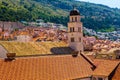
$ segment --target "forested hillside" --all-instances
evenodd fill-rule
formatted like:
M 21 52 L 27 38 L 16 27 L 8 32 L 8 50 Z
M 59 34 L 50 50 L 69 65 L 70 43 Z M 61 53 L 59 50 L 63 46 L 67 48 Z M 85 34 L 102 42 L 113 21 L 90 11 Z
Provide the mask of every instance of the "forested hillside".
M 83 2 L 72 0 L 0 0 L 0 20 L 5 21 L 33 21 L 37 19 L 42 19 L 46 22 L 51 21 L 49 22 L 60 23 L 66 25 L 67 25 L 69 12 L 72 8 L 73 5 L 77 6 L 77 8 L 80 12 L 83 17 L 82 20 L 83 24 L 85 27 L 93 29 L 97 31 L 111 31 L 118 27 L 120 27 L 120 9 L 114 8 L 109 8 L 109 7 L 97 4 L 95 4 Z

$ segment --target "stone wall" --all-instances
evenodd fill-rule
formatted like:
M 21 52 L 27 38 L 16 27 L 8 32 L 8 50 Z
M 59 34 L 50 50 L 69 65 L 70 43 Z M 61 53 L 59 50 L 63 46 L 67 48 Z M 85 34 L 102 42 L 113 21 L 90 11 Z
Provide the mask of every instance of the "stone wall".
M 7 51 L 4 47 L 0 45 L 0 58 L 6 58 L 7 56 L 6 55 Z

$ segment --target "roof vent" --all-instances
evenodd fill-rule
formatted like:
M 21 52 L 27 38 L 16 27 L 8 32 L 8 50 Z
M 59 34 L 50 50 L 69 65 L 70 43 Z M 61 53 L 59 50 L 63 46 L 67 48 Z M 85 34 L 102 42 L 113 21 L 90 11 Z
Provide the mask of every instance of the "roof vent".
M 5 58 L 5 61 L 11 61 L 15 60 L 16 53 L 7 53 L 6 56 L 7 54 L 7 58 Z
M 78 51 L 73 51 L 72 53 L 72 57 L 77 57 L 78 55 Z

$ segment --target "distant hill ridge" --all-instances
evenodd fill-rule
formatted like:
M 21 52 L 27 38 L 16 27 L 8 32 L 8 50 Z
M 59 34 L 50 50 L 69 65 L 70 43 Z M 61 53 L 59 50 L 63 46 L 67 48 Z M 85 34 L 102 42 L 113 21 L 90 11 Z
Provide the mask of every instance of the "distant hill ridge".
M 66 25 L 67 25 L 69 12 L 73 7 L 71 6 L 76 5 L 78 10 L 79 10 L 81 14 L 84 18 L 82 18 L 82 23 L 83 21 L 84 27 L 85 27 L 93 29 L 97 31 L 111 31 L 115 30 L 115 29 L 120 27 L 120 9 L 115 8 L 111 8 L 103 5 L 98 4 L 94 4 L 86 2 L 82 2 L 73 0 L 0 0 L 0 20 L 3 21 L 33 21 L 40 18 L 44 20 L 46 22 L 50 21 L 48 22 L 60 23 Z

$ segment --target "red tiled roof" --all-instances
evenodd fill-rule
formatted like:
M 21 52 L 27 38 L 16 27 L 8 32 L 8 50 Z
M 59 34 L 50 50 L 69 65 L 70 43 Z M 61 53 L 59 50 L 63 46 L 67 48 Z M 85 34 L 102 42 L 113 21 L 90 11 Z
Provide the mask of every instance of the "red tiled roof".
M 113 74 L 112 80 L 120 80 L 120 63 L 119 65 L 115 71 L 114 76 Z
M 112 60 L 96 59 L 94 59 L 94 62 L 97 67 L 94 71 L 93 74 L 93 76 L 99 76 L 97 75 L 102 76 L 109 76 L 118 65 L 119 65 L 120 61 Z
M 69 55 L 65 55 L 67 56 L 45 56 L 29 58 L 18 58 L 14 61 L 9 62 L 5 62 L 5 61 L 1 59 L 0 62 L 0 80 L 63 80 L 74 79 L 79 78 L 90 77 L 92 73 L 92 68 L 91 70 L 92 65 L 88 64 L 90 63 L 86 61 L 88 60 L 86 60 L 81 56 L 79 56 L 75 58 Z

